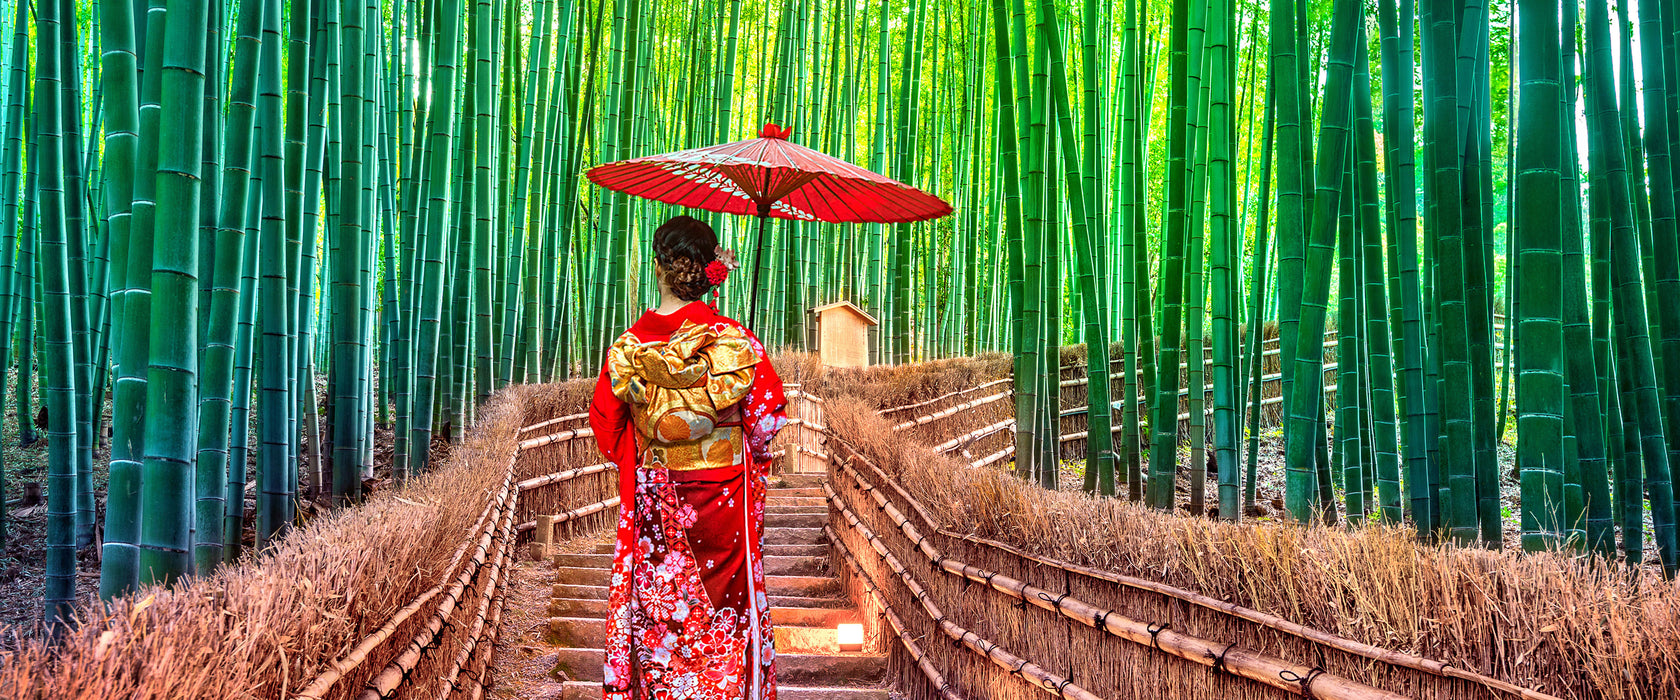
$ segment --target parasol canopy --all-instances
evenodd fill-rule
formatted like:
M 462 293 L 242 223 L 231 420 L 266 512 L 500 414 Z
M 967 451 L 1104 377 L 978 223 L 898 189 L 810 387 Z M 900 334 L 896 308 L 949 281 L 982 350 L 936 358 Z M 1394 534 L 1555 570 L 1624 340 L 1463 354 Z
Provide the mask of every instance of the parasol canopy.
M 786 140 L 791 130 L 767 123 L 758 138 L 605 164 L 587 171 L 589 180 L 605 188 L 670 204 L 722 213 L 838 223 L 903 223 L 942 217 L 952 212 L 952 206 L 937 197 L 874 172 Z
M 755 320 L 765 239 L 764 226 L 768 218 L 839 223 L 906 223 L 943 217 L 953 212 L 951 205 L 933 195 L 855 165 L 788 141 L 791 130 L 769 122 L 762 128 L 758 138 L 604 164 L 588 170 L 587 179 L 601 187 L 660 202 L 709 211 L 759 217 L 748 315 L 749 326 Z

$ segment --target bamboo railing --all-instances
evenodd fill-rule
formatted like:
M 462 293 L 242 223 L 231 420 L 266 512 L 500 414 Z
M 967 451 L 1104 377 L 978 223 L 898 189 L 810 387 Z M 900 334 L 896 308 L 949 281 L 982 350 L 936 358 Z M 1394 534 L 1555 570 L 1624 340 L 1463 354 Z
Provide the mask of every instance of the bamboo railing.
M 1221 644 L 1172 631 L 1167 624 L 1147 624 L 1097 606 L 947 557 L 927 539 L 890 500 L 851 466 L 857 455 L 838 465 L 896 526 L 906 541 L 914 543 L 911 550 L 920 552 L 936 571 L 958 576 L 969 582 L 984 584 L 989 590 L 1051 611 L 1124 640 L 1290 693 L 1329 700 L 1401 700 L 1406 697 L 1323 672 L 1319 669 L 1243 649 L 1234 641 Z M 1090 698 L 1098 697 L 1063 678 L 1006 652 L 962 630 L 949 621 L 927 600 L 928 594 L 920 584 L 828 484 L 822 486 L 833 508 L 876 549 L 945 632 L 993 660 L 1008 659 L 1004 667 L 1063 697 Z
M 611 472 L 616 466 L 609 463 L 590 464 L 515 481 L 514 476 L 531 451 L 594 436 L 589 428 L 577 428 L 521 440 L 503 468 L 502 484 L 488 499 L 479 516 L 455 550 L 441 580 L 409 602 L 324 669 L 293 699 L 306 700 L 347 697 L 339 683 L 379 655 L 378 651 L 399 638 L 407 641 L 392 661 L 376 671 L 355 696 L 360 700 L 381 700 L 401 695 L 449 700 L 453 698 L 479 699 L 487 695 L 487 676 L 506 603 L 515 539 L 536 527 L 536 522 L 517 522 L 521 494 L 537 493 L 589 476 Z M 552 526 L 610 510 L 619 504 L 616 496 L 542 518 Z M 525 426 L 515 432 L 515 438 L 582 418 L 587 414 L 574 414 Z M 415 671 L 424 663 L 441 670 L 424 678 Z M 447 658 L 432 659 L 445 648 L 454 650 Z
M 1405 698 L 1324 671 L 1326 651 L 1343 654 L 1343 666 L 1373 673 L 1382 668 L 1415 672 L 1410 688 L 1439 678 L 1429 697 L 1462 697 L 1467 688 L 1491 698 L 1519 698 L 1523 700 L 1560 700 L 1554 696 L 1441 662 L 1336 636 L 1279 617 L 1161 583 L 1084 567 L 1036 555 L 1003 543 L 945 530 L 925 507 L 843 437 L 830 434 L 829 445 L 838 450 L 831 458 L 830 483 L 823 486 L 836 522 L 828 531 L 850 567 L 857 564 L 836 528 L 844 526 L 856 532 L 885 561 L 887 537 L 869 529 L 860 511 L 884 520 L 895 547 L 926 560 L 932 570 L 961 580 L 963 590 L 974 584 L 984 585 L 988 591 L 1092 629 L 1215 671 L 1305 698 Z M 1058 592 L 961 560 L 935 544 L 941 541 L 968 546 L 996 558 L 1025 563 L 1024 569 L 1059 571 L 1070 583 L 1075 577 L 1118 590 L 1128 590 L 1205 611 L 1210 618 L 1237 621 L 1296 640 L 1291 646 L 1319 649 L 1311 666 L 1258 652 L 1232 641 L 1218 643 L 1169 629 L 1165 621 L 1149 625 L 1065 592 Z M 895 554 L 894 573 L 918 570 Z M 863 494 L 862 508 L 840 495 L 850 490 Z M 919 600 L 934 596 L 920 581 L 913 595 Z M 995 619 L 992 625 L 1014 624 Z M 1373 677 L 1394 677 L 1391 671 Z M 914 513 L 919 526 L 905 514 Z

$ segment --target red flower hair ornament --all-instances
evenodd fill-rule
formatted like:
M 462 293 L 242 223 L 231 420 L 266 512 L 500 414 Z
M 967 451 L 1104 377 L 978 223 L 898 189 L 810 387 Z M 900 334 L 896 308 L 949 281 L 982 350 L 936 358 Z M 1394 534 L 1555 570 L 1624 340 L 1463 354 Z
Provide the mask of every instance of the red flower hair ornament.
M 738 268 L 734 253 L 718 247 L 714 249 L 715 259 L 706 266 L 705 271 L 709 283 L 715 287 L 725 282 L 732 271 Z
M 726 281 L 730 273 L 738 267 L 735 254 L 719 246 L 714 248 L 714 259 L 706 266 L 705 271 L 708 281 L 713 287 L 713 308 L 717 309 L 717 301 L 720 296 L 719 285 Z

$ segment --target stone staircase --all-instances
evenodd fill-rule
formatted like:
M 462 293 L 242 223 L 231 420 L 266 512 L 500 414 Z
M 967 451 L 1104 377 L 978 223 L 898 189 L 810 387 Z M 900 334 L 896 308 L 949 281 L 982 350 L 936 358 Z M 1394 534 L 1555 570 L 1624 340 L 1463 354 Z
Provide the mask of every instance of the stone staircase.
M 764 555 L 765 581 L 770 597 L 776 637 L 778 693 L 780 700 L 887 700 L 885 654 L 839 652 L 836 636 L 837 624 L 858 621 L 858 614 L 829 570 L 828 545 L 822 529 L 829 515 L 820 487 L 820 474 L 790 474 L 773 477 L 766 507 Z M 558 554 L 553 557 L 555 576 L 548 621 L 551 641 L 559 645 L 556 669 L 572 679 L 565 683 L 563 700 L 597 699 L 601 697 L 605 606 L 613 546 L 609 541 L 584 554 Z

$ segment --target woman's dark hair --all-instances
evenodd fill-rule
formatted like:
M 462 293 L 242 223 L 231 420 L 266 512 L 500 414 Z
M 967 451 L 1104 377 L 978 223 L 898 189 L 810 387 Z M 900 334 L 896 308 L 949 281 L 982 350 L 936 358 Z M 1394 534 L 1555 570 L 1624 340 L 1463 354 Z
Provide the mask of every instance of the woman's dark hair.
M 678 298 L 687 301 L 697 301 L 712 288 L 705 272 L 707 265 L 715 259 L 718 242 L 716 233 L 707 223 L 686 215 L 677 215 L 668 220 L 655 231 L 653 245 L 656 258 L 666 272 L 665 280 L 667 285 Z

